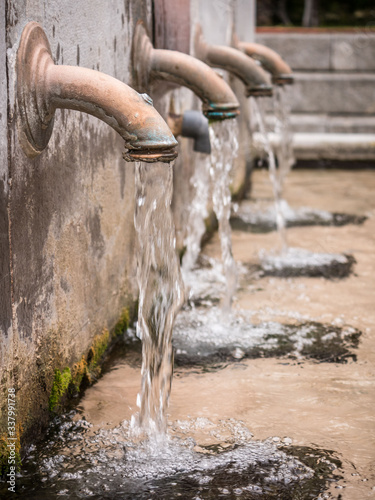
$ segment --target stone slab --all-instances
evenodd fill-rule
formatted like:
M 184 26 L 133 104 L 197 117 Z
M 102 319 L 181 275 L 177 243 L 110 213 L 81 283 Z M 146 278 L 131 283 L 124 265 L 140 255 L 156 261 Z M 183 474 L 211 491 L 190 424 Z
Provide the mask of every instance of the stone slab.
M 295 156 L 297 160 L 321 160 L 319 159 L 332 160 L 350 161 L 361 160 L 375 160 L 375 134 L 351 134 L 329 133 L 295 133 L 293 136 L 293 148 Z M 261 151 L 262 145 L 262 139 L 257 132 L 254 136 L 255 148 Z M 275 147 L 279 143 L 280 139 L 278 135 L 271 133 L 270 137 L 271 146 Z
M 294 71 L 351 71 L 370 72 L 375 71 L 375 32 L 364 28 L 353 33 L 335 34 L 331 33 L 313 34 L 289 33 L 279 34 L 260 33 L 256 34 L 256 40 L 277 51 L 290 65 Z

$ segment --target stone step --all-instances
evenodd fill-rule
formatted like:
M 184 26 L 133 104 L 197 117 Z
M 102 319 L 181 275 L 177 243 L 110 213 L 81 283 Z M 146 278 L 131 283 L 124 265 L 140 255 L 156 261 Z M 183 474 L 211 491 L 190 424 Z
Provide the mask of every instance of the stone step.
M 375 160 L 375 134 L 318 133 L 295 133 L 293 136 L 293 148 L 295 156 L 297 160 L 321 160 L 362 161 Z M 253 144 L 255 149 L 261 156 L 263 149 L 263 143 L 261 135 L 258 133 L 253 134 Z M 271 145 L 276 148 L 280 140 L 280 136 L 274 133 L 269 134 Z
M 365 27 L 350 33 L 272 33 L 256 33 L 256 41 L 265 45 L 277 51 L 288 63 L 294 71 L 336 71 L 375 72 L 375 32 Z
M 295 83 L 289 86 L 285 89 L 293 113 L 316 113 L 366 115 L 370 115 L 375 113 L 375 74 L 367 73 L 295 73 Z
M 330 115 L 321 113 L 319 114 L 310 114 L 300 113 L 298 114 L 291 114 L 290 119 L 291 127 L 294 132 L 311 133 L 340 133 L 363 134 L 375 134 L 375 116 L 357 115 Z M 268 114 L 266 118 L 269 129 L 274 129 L 274 117 L 272 114 Z

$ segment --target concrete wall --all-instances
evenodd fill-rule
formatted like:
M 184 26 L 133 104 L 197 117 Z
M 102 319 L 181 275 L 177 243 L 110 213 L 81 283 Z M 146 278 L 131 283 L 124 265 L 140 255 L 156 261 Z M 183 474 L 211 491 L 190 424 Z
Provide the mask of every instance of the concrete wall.
M 0 366 L 4 367 L 8 367 L 13 358 L 12 349 L 13 342 L 12 331 L 11 288 L 10 261 L 9 228 L 8 211 L 9 182 L 8 161 L 7 124 L 7 88 L 6 65 L 6 28 L 5 3 L 1 2 L 0 5 L 0 335 Z M 1 396 L 6 388 L 8 380 L 7 373 L 3 371 L 1 380 L 5 383 L 2 386 Z
M 53 133 L 47 149 L 35 159 L 26 158 L 18 142 L 15 61 L 22 30 L 29 21 L 37 21 L 44 27 L 56 64 L 77 65 L 101 71 L 132 85 L 131 46 L 135 23 L 141 19 L 152 32 L 152 0 L 69 0 L 50 2 L 42 0 L 8 0 L 0 3 L 0 299 L 2 410 L 7 387 L 12 386 L 17 390 L 18 419 L 26 431 L 38 422 L 41 426 L 48 418 L 47 404 L 55 368 L 72 367 L 88 350 L 95 335 L 114 326 L 124 306 L 134 301 L 137 292 L 135 282 L 134 186 L 134 166 L 122 160 L 123 142 L 113 130 L 96 118 L 78 112 L 57 110 Z M 187 186 L 197 158 L 190 140 L 181 140 L 181 155 L 175 166 L 175 183 L 174 212 L 181 243 L 184 236 L 184 218 L 193 193 Z M 191 0 L 192 29 L 199 18 L 207 35 L 214 31 L 221 43 L 227 43 L 232 27 L 234 3 L 229 2 L 216 12 L 224 31 L 216 32 L 215 17 L 202 15 L 216 7 L 216 0 L 212 5 Z M 201 107 L 199 101 L 187 89 L 178 89 L 155 99 L 154 105 L 165 117 L 173 102 L 177 111 Z M 237 0 L 248 5 L 249 23 L 253 14 L 253 1 Z
M 53 134 L 47 148 L 40 156 L 31 160 L 25 156 L 18 142 L 17 123 L 15 59 L 22 30 L 29 21 L 39 21 L 47 34 L 56 63 L 82 66 L 102 71 L 128 83 L 131 79 L 130 56 L 131 41 L 135 24 L 139 17 L 149 23 L 151 9 L 150 2 L 110 1 L 92 0 L 88 2 L 72 0 L 48 3 L 41 0 L 9 0 L 7 4 L 7 39 L 9 164 L 1 160 L 1 193 L 9 194 L 9 221 L 11 240 L 8 250 L 6 211 L 1 203 L 2 287 L 9 287 L 9 254 L 12 258 L 12 290 L 6 289 L 1 304 L 3 349 L 2 381 L 7 376 L 17 390 L 18 418 L 25 428 L 38 415 L 40 423 L 46 419 L 46 404 L 51 388 L 54 369 L 72 365 L 86 352 L 95 334 L 114 326 L 122 309 L 134 296 L 134 164 L 126 164 L 122 158 L 123 141 L 113 130 L 95 118 L 78 112 L 57 110 Z M 3 121 L 7 113 L 2 110 L 1 147 L 6 139 Z M 1 148 L 2 160 L 6 157 L 6 149 Z M 13 339 L 9 333 L 12 319 Z M 8 306 L 11 297 L 12 315 Z M 7 177 L 12 183 L 9 191 Z M 0 17 L 4 25 L 4 11 Z

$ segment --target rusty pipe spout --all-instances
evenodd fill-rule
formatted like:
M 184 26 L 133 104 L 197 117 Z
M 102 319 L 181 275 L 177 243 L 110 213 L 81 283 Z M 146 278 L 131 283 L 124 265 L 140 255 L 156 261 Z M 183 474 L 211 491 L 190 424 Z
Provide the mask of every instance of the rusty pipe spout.
M 128 161 L 142 160 L 148 162 L 162 161 L 169 162 L 177 156 L 175 149 L 177 142 L 167 125 L 155 109 L 150 98 L 146 95 L 141 95 L 129 86 L 110 76 L 94 70 L 64 65 L 58 66 L 54 64 L 48 40 L 41 26 L 37 23 L 31 22 L 24 28 L 17 55 L 17 96 L 19 116 L 20 143 L 27 156 L 35 157 L 45 149 L 52 133 L 55 110 L 61 108 L 76 110 L 90 114 L 102 120 L 118 132 L 125 142 L 127 150 L 123 157 Z
M 133 43 L 133 65 L 137 85 L 141 88 L 145 89 L 155 84 L 158 80 L 162 80 L 186 87 L 192 90 L 202 100 L 202 110 L 207 118 L 219 120 L 233 118 L 239 114 L 239 104 L 234 94 L 226 82 L 209 67 L 201 61 L 189 55 L 177 51 L 158 49 L 154 48 L 142 23 L 139 23 L 136 28 Z
M 266 70 L 272 74 L 272 82 L 277 85 L 291 84 L 295 81 L 290 67 L 281 57 L 277 52 L 259 43 L 241 42 L 237 40 L 235 42 L 237 48 L 247 55 L 254 59 L 259 61 Z
M 195 36 L 195 56 L 210 66 L 226 70 L 233 74 L 241 80 L 245 84 L 247 96 L 268 96 L 272 95 L 272 86 L 268 75 L 256 62 L 249 58 L 239 50 L 231 47 L 216 45 L 210 45 L 204 39 L 201 26 L 197 24 Z

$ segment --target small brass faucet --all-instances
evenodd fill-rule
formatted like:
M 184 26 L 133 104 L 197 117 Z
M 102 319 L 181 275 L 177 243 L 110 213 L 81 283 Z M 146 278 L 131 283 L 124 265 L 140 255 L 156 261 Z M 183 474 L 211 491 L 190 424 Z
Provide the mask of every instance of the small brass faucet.
M 202 110 L 207 118 L 218 120 L 233 118 L 239 114 L 239 104 L 233 92 L 225 81 L 213 70 L 206 64 L 196 58 L 178 51 L 159 49 L 154 48 L 143 24 L 139 22 L 136 28 L 133 41 L 133 66 L 137 86 L 142 89 L 147 89 L 162 80 L 186 87 L 192 90 L 203 101 Z
M 40 154 L 46 147 L 52 134 L 55 110 L 61 108 L 76 110 L 90 114 L 100 119 L 116 130 L 124 140 L 127 151 L 123 154 L 126 161 L 169 162 L 177 156 L 175 149 L 177 142 L 167 125 L 152 105 L 152 100 L 145 94 L 140 95 L 133 89 L 115 78 L 97 71 L 84 68 L 64 65 L 55 65 L 52 58 L 49 42 L 41 26 L 35 22 L 29 22 L 23 30 L 17 55 L 17 99 L 19 114 L 18 125 L 21 146 L 27 156 L 32 158 Z
M 272 95 L 272 86 L 268 75 L 255 61 L 248 57 L 239 50 L 235 48 L 225 46 L 208 44 L 204 38 L 201 26 L 197 24 L 195 34 L 195 55 L 201 60 L 212 67 L 219 68 L 226 70 L 238 77 L 245 84 L 247 96 L 268 96 Z

